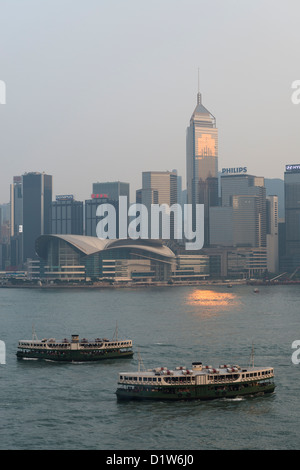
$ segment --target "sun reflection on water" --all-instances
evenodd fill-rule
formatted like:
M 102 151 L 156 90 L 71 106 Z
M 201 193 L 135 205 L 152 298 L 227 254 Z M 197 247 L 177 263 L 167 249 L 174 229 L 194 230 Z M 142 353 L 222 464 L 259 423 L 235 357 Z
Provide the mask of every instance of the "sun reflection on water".
M 187 300 L 187 304 L 202 307 L 208 307 L 211 312 L 211 309 L 215 310 L 219 310 L 224 308 L 233 306 L 233 304 L 236 305 L 237 301 L 237 296 L 233 293 L 218 292 L 211 290 L 207 290 L 197 289 L 190 293 Z

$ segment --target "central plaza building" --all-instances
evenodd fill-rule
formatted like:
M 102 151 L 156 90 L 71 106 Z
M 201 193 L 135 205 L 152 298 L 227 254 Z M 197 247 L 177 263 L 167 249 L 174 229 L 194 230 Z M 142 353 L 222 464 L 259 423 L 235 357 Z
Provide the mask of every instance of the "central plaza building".
M 201 94 L 198 91 L 197 98 L 197 105 L 191 117 L 189 127 L 187 128 L 186 141 L 187 189 L 187 202 L 195 208 L 196 204 L 204 204 L 204 242 L 207 247 L 209 243 L 210 224 L 209 217 L 209 208 L 218 205 L 218 130 L 216 127 L 216 119 L 202 104 Z

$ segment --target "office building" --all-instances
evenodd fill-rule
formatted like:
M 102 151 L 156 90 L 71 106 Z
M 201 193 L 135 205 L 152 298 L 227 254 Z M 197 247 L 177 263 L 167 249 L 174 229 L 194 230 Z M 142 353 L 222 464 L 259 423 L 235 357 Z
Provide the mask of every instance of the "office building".
M 285 203 L 285 216 L 286 238 L 286 256 L 300 258 L 300 165 L 287 165 L 284 175 Z
M 16 268 L 21 269 L 23 265 L 23 191 L 22 176 L 14 176 L 13 181 L 10 187 L 10 265 Z
M 232 278 L 243 279 L 255 277 L 261 277 L 267 272 L 267 252 L 266 248 L 246 247 L 226 247 L 219 246 L 215 247 L 204 248 L 201 252 L 209 257 L 209 263 L 210 267 L 209 270 L 211 278 Z
M 152 204 L 165 205 L 166 212 L 170 217 L 170 225 L 167 219 L 162 219 L 159 229 L 159 238 L 164 238 L 163 234 L 169 231 L 170 235 L 170 239 L 174 238 L 174 214 L 168 210 L 173 205 L 178 203 L 177 182 L 178 181 L 177 170 L 171 171 L 148 171 L 142 173 L 142 188 L 136 192 L 136 201 L 142 204 L 147 208 L 148 214 L 148 239 L 154 234 L 151 230 L 152 225 L 151 208 Z
M 129 204 L 130 198 L 130 187 L 129 183 L 116 181 L 118 182 L 98 182 L 93 184 L 93 194 L 99 197 L 106 198 L 113 201 L 118 201 L 120 196 L 126 196 Z
M 279 273 L 279 234 L 278 211 L 279 213 L 278 204 L 278 196 L 276 195 L 267 196 L 267 205 L 267 268 L 270 273 Z
M 112 200 L 108 198 L 106 194 L 92 194 L 90 199 L 85 201 L 85 228 L 84 232 L 86 236 L 93 237 L 97 237 L 97 225 L 103 217 L 97 216 L 97 207 L 103 204 L 108 204 L 112 205 L 115 209 L 116 221 L 115 219 L 116 234 L 116 238 L 120 237 L 119 236 L 119 201 L 114 199 Z
M 218 206 L 218 130 L 216 127 L 216 119 L 202 104 L 201 94 L 198 91 L 197 98 L 197 105 L 191 117 L 189 127 L 187 128 L 186 141 L 186 157 L 187 179 L 187 202 L 195 208 L 195 204 L 204 204 L 204 241 L 205 245 L 209 245 L 209 207 Z M 195 224 L 195 215 L 193 215 L 193 220 Z
M 222 205 L 219 207 L 214 207 L 210 209 L 210 244 L 216 246 L 239 246 L 266 247 L 267 222 L 266 211 L 266 190 L 264 186 L 264 178 L 245 174 L 228 173 L 228 174 L 221 176 L 221 201 Z
M 173 204 L 177 203 L 177 174 L 176 170 L 172 171 L 147 171 L 142 173 L 142 191 L 150 190 L 153 192 L 157 192 L 157 204 L 166 204 L 170 206 Z
M 276 255 L 276 244 L 278 240 L 277 221 L 278 199 L 274 196 L 270 198 L 267 207 L 266 192 L 264 185 L 264 178 L 246 174 L 246 167 L 224 171 L 221 177 L 221 207 L 210 207 L 210 240 L 211 272 L 212 276 L 231 277 L 244 277 L 261 276 L 268 270 L 275 269 L 278 265 Z
M 52 198 L 52 176 L 44 173 L 27 173 L 22 176 L 23 196 L 23 263 L 28 259 L 36 259 L 35 244 L 35 240 L 41 235 L 50 233 L 50 213 Z
M 56 200 L 51 203 L 51 226 L 50 233 L 55 234 L 70 234 L 83 235 L 83 202 L 75 200 L 73 195 L 56 195 Z

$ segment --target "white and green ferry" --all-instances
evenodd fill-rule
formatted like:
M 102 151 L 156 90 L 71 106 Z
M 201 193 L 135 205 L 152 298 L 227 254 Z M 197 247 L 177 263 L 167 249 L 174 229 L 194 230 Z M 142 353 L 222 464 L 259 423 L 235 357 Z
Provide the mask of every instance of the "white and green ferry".
M 172 370 L 165 367 L 160 367 L 144 371 L 132 372 L 119 372 L 118 387 L 116 393 L 118 400 L 140 400 L 144 399 L 171 400 L 190 400 L 195 399 L 204 400 L 208 400 L 220 398 L 231 398 L 249 396 L 260 394 L 265 394 L 274 392 L 275 387 L 274 380 L 274 369 L 271 367 L 241 367 L 237 365 L 220 365 L 217 369 L 210 366 L 205 366 L 200 362 L 193 362 L 191 369 L 179 366 Z
M 41 359 L 59 362 L 81 362 L 100 361 L 106 359 L 116 359 L 133 357 L 132 340 L 124 339 L 114 339 L 110 340 L 106 338 L 97 338 L 93 340 L 89 340 L 85 338 L 80 339 L 78 335 L 72 335 L 70 340 L 66 338 L 62 340 L 57 340 L 53 338 L 46 339 L 46 338 L 40 340 L 35 337 L 31 340 L 22 340 L 18 341 L 17 359 Z

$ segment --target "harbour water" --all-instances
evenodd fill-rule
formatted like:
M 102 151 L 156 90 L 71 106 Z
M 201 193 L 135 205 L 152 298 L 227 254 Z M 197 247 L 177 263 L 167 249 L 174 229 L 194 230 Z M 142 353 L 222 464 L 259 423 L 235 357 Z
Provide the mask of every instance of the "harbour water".
M 160 288 L 76 290 L 60 289 L 0 289 L 0 339 L 6 343 L 6 364 L 0 366 L 0 449 L 7 449 L 148 450 L 283 449 L 298 449 L 300 445 L 298 430 L 300 418 L 300 365 L 292 363 L 292 342 L 300 339 L 300 286 L 279 286 L 259 287 L 259 293 L 254 293 L 252 286 L 212 286 L 193 286 Z M 275 367 L 276 392 L 269 396 L 230 400 L 223 399 L 206 402 L 139 402 L 117 403 L 115 393 L 119 371 L 137 371 L 139 350 L 145 368 L 164 366 L 172 369 L 180 365 L 189 367 L 194 360 L 215 366 L 223 363 L 249 365 L 252 343 L 255 351 L 255 365 Z M 37 361 L 17 361 L 16 354 L 18 339 L 31 339 L 33 326 L 39 339 L 44 337 L 60 339 L 76 334 L 91 339 L 98 337 L 112 337 L 117 323 L 119 338 L 133 339 L 135 354 L 132 359 L 112 360 L 87 364 L 67 364 Z

